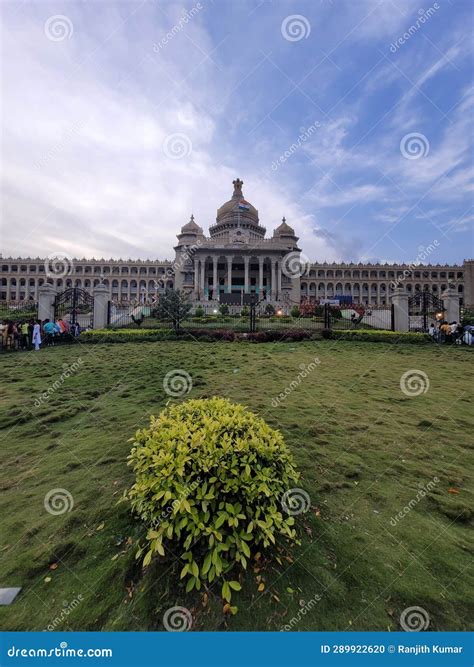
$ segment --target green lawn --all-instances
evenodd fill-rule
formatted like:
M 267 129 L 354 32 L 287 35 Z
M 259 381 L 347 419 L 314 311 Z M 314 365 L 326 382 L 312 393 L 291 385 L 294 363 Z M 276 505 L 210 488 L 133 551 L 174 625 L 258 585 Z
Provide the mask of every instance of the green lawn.
M 473 625 L 472 533 L 470 529 L 473 490 L 467 474 L 473 469 L 472 440 L 473 424 L 472 355 L 469 349 L 322 341 L 293 344 L 273 344 L 164 342 L 112 345 L 79 345 L 2 355 L 1 424 L 2 429 L 0 587 L 23 586 L 23 591 L 11 606 L 0 607 L 0 628 L 6 630 L 43 630 L 60 618 L 57 630 L 161 630 L 163 613 L 175 604 L 191 609 L 197 630 L 278 630 L 295 618 L 294 630 L 397 630 L 402 609 L 420 606 L 430 615 L 430 630 L 466 630 Z M 303 544 L 289 552 L 283 547 L 278 561 L 263 560 L 242 579 L 243 589 L 232 598 L 239 608 L 238 615 L 224 618 L 218 589 L 186 595 L 177 582 L 175 562 L 154 563 L 144 572 L 135 557 L 136 542 L 143 532 L 119 498 L 132 479 L 126 463 L 130 437 L 170 400 L 163 390 L 163 376 L 172 369 L 185 369 L 194 379 L 189 397 L 225 396 L 246 405 L 282 431 L 302 473 L 301 486 L 311 495 L 312 509 L 298 518 Z M 407 397 L 399 387 L 402 373 L 417 368 L 428 374 L 430 389 L 417 397 Z M 43 508 L 46 493 L 59 487 L 73 496 L 73 510 L 54 517 Z M 321 362 L 277 407 L 272 400 L 317 356 Z M 83 364 L 37 408 L 34 400 L 59 378 L 65 367 L 81 358 Z M 321 597 L 305 614 L 297 612 L 315 596 Z M 393 520 L 411 500 L 413 507 L 400 521 Z M 418 489 L 429 484 L 428 493 L 422 498 Z

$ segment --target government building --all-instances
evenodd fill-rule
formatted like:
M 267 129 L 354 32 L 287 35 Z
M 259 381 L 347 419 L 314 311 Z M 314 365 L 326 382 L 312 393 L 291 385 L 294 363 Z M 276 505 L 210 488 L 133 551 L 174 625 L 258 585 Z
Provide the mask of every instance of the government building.
M 38 288 L 45 283 L 50 283 L 60 292 L 70 287 L 79 287 L 91 292 L 96 285 L 106 285 L 112 302 L 152 302 L 167 288 L 184 290 L 195 304 L 200 304 L 207 310 L 215 309 L 225 294 L 228 302 L 238 304 L 246 302 L 246 295 L 255 294 L 255 298 L 286 310 L 293 305 L 303 302 L 318 303 L 328 301 L 381 306 L 389 304 L 389 297 L 395 286 L 404 287 L 408 293 L 426 290 L 439 295 L 450 286 L 458 291 L 461 305 L 474 305 L 474 260 L 464 260 L 462 265 L 327 263 L 310 262 L 299 245 L 294 229 L 283 219 L 268 238 L 255 207 L 244 198 L 241 179 L 233 180 L 233 196 L 218 209 L 215 223 L 210 225 L 208 237 L 192 216 L 178 234 L 174 260 L 129 260 L 34 258 L 1 258 L 0 301 L 38 301 Z

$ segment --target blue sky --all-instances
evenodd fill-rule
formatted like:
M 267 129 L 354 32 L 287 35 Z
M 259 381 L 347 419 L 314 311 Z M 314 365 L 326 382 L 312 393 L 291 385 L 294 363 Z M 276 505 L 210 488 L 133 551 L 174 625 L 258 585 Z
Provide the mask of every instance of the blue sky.
M 176 234 L 192 213 L 205 232 L 215 220 L 216 208 L 230 197 L 235 176 L 244 179 L 244 196 L 258 208 L 261 222 L 270 234 L 284 215 L 300 237 L 300 245 L 312 261 L 416 261 L 421 249 L 438 242 L 429 261 L 455 263 L 472 256 L 473 78 L 472 3 L 461 0 L 418 1 L 384 0 L 285 2 L 277 0 L 203 0 L 181 3 L 146 1 L 4 2 L 2 6 L 2 255 L 50 255 L 58 251 L 74 257 L 172 258 Z

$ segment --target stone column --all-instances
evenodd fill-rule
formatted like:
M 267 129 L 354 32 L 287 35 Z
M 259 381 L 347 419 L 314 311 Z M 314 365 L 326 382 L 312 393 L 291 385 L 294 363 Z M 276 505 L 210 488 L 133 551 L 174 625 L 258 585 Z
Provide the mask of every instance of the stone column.
M 282 284 L 281 260 L 278 261 L 277 276 L 277 291 L 278 289 L 277 298 L 279 299 L 281 298 Z M 309 282 L 308 285 L 308 299 L 309 297 L 310 289 Z
M 244 257 L 244 291 L 246 294 L 249 293 L 249 267 L 250 257 Z
M 213 257 L 213 296 L 214 300 L 218 299 L 219 297 L 218 274 L 217 275 L 218 269 L 218 257 L 214 256 Z
M 194 262 L 194 297 L 196 301 L 198 299 L 199 291 L 199 259 L 195 257 Z
M 54 322 L 54 301 L 57 293 L 55 288 L 48 283 L 45 283 L 38 288 L 38 319 L 42 320 L 48 319 Z
M 226 289 L 227 293 L 231 293 L 232 289 L 232 266 L 233 256 L 226 256 L 227 262 L 227 284 Z
M 201 261 L 201 267 L 200 284 L 201 288 L 202 300 L 206 299 L 205 298 L 205 285 L 206 281 L 205 272 L 205 266 L 206 260 L 204 257 Z
M 264 289 L 263 278 L 263 273 L 264 259 L 263 257 L 259 257 L 259 281 L 258 285 L 259 289 L 259 293 L 260 299 Z
M 444 314 L 444 318 L 449 322 L 459 322 L 460 318 L 460 312 L 459 295 L 456 289 L 452 288 L 448 288 L 441 294 L 441 298 L 443 301 L 445 311 Z
M 397 331 L 405 332 L 409 331 L 409 319 L 408 294 L 403 287 L 395 288 L 390 298 L 391 302 L 394 306 L 394 330 Z
M 271 298 L 273 301 L 276 300 L 276 274 L 275 259 L 271 258 Z
M 107 286 L 100 284 L 93 288 L 94 309 L 93 318 L 93 329 L 102 329 L 106 327 L 108 323 L 107 321 L 108 307 L 109 295 Z

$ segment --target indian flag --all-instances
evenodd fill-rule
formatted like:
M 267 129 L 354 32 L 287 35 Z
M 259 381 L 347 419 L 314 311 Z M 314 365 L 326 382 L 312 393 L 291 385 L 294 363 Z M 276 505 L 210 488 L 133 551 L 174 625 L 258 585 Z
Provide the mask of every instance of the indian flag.
M 242 210 L 248 210 L 250 209 L 250 205 L 247 201 L 242 199 L 242 200 L 239 201 L 239 205 L 238 208 Z

